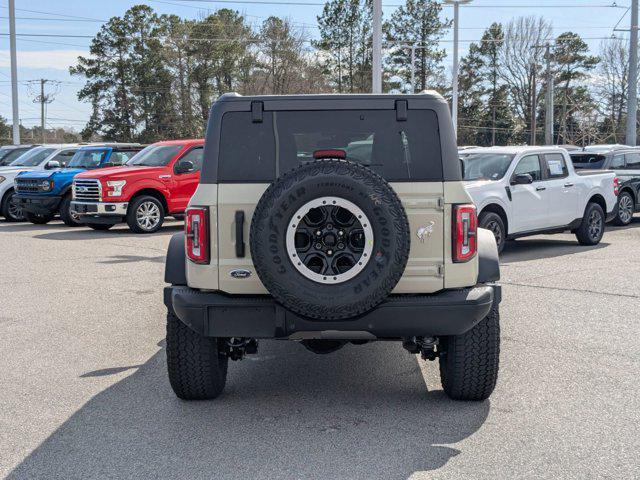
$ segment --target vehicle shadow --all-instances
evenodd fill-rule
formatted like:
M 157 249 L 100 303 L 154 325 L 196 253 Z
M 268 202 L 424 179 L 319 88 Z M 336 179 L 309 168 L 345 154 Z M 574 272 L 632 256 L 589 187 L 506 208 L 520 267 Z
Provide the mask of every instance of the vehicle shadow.
M 601 242 L 597 245 L 591 246 L 583 246 L 572 240 L 528 238 L 508 242 L 500 256 L 500 263 L 514 263 L 526 261 L 537 260 L 543 258 L 551 258 L 605 248 L 611 244 L 605 242 Z
M 127 227 L 121 228 L 115 227 L 107 231 L 99 231 L 93 230 L 87 227 L 69 227 L 65 230 L 35 235 L 34 238 L 48 240 L 82 240 L 91 239 L 114 238 L 121 238 L 147 236 L 153 235 L 157 236 L 166 235 L 172 235 L 177 232 L 182 231 L 184 227 L 182 223 L 173 223 L 165 225 L 157 232 L 149 234 L 137 234 L 133 232 Z
M 640 227 L 640 217 L 638 216 L 634 216 L 631 221 L 631 223 L 625 226 L 618 226 L 611 224 L 607 224 L 607 230 L 617 231 L 620 230 L 634 229 L 635 228 Z
M 170 390 L 165 370 L 165 354 L 163 348 L 129 376 L 96 395 L 54 432 L 9 474 L 8 479 L 55 478 L 209 478 L 223 479 L 270 478 L 294 478 L 405 479 L 417 472 L 437 469 L 462 452 L 446 445 L 459 442 L 476 432 L 486 420 L 490 409 L 490 402 L 451 402 L 441 390 L 428 392 L 415 356 L 409 355 L 398 345 L 384 342 L 356 347 L 350 345 L 331 355 L 314 355 L 293 342 L 261 342 L 259 354 L 241 362 L 230 363 L 227 390 L 218 400 L 207 402 L 186 402 L 178 400 Z M 107 368 L 82 375 L 89 382 L 94 375 L 118 374 L 135 366 Z

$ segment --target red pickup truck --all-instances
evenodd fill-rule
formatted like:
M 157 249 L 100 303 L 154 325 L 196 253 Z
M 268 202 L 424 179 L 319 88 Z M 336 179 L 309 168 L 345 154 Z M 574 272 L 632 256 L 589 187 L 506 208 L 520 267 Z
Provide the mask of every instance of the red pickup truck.
M 203 140 L 180 140 L 159 142 L 146 147 L 128 161 L 125 166 L 84 172 L 76 176 L 73 183 L 73 197 L 70 210 L 79 216 L 79 221 L 96 230 L 107 230 L 116 224 L 126 221 L 132 231 L 139 233 L 153 233 L 160 229 L 166 216 L 181 218 L 199 182 L 203 153 Z

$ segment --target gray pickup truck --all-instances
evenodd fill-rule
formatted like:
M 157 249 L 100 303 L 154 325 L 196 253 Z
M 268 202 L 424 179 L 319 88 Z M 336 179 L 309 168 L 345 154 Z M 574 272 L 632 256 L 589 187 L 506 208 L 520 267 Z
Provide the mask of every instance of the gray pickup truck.
M 499 265 L 495 239 L 490 231 L 477 228 L 476 209 L 464 187 L 451 119 L 446 101 L 435 92 L 406 96 L 380 95 L 340 95 L 243 97 L 236 94 L 223 95 L 212 107 L 206 138 L 201 180 L 186 212 L 185 233 L 172 237 L 166 261 L 167 357 L 169 379 L 174 392 L 182 399 L 214 399 L 225 387 L 229 359 L 238 360 L 256 351 L 260 339 L 293 340 L 316 353 L 329 353 L 349 343 L 360 344 L 375 341 L 399 341 L 409 352 L 430 360 L 439 359 L 442 388 L 454 400 L 484 400 L 493 392 L 498 374 L 499 352 Z

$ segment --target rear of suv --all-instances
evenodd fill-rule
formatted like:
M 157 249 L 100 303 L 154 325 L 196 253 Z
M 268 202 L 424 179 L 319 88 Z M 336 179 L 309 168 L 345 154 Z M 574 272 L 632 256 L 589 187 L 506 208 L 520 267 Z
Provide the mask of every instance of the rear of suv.
M 640 211 L 640 148 L 621 145 L 593 145 L 582 150 L 570 152 L 571 157 L 574 168 L 578 170 L 610 170 L 614 172 L 617 178 L 618 196 L 613 223 L 619 226 L 625 226 L 630 224 L 635 213 Z
M 175 235 L 170 242 L 166 265 L 167 353 L 169 379 L 175 393 L 182 399 L 213 399 L 224 390 L 229 359 L 238 360 L 256 351 L 259 339 L 285 339 L 298 341 L 315 353 L 328 353 L 349 343 L 360 344 L 378 340 L 400 341 L 408 351 L 431 360 L 439 357 L 441 378 L 445 392 L 454 399 L 484 400 L 492 393 L 497 379 L 499 350 L 499 267 L 495 239 L 489 231 L 477 228 L 476 210 L 464 188 L 448 106 L 440 94 L 426 93 L 412 96 L 373 95 L 241 97 L 235 94 L 224 95 L 212 106 L 206 138 L 201 180 L 186 212 L 185 234 Z

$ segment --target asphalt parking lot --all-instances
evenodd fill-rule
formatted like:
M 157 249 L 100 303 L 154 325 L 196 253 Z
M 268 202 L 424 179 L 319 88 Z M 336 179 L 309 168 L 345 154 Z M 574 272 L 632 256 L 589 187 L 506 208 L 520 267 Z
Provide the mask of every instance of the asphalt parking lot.
M 163 285 L 162 276 L 166 244 L 182 225 L 171 223 L 156 235 L 136 236 L 122 226 L 108 232 L 66 228 L 59 221 L 43 226 L 0 222 L 0 474 L 13 479 L 55 478 L 376 479 L 489 478 L 640 478 L 640 254 L 640 217 L 630 227 L 610 229 L 598 247 L 579 247 L 571 235 L 533 237 L 512 242 L 503 256 L 502 361 L 499 383 L 489 402 L 463 403 L 448 400 L 440 389 L 437 363 L 419 361 L 394 343 L 349 346 L 336 353 L 318 357 L 293 342 L 262 342 L 257 356 L 230 365 L 226 392 L 218 401 L 197 403 L 180 402 L 172 393 L 165 373 Z

